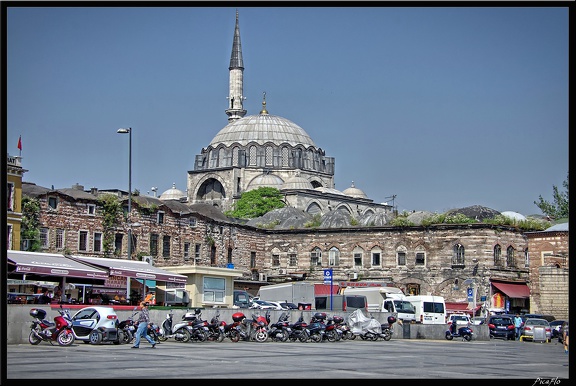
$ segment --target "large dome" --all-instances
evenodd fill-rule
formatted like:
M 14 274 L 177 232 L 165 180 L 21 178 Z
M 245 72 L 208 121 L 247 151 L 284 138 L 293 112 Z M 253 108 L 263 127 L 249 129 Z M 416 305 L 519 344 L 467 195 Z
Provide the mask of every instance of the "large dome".
M 217 133 L 209 145 L 214 148 L 221 144 L 228 147 L 235 143 L 244 146 L 251 142 L 255 142 L 261 145 L 270 142 L 279 145 L 286 143 L 293 146 L 302 145 L 307 148 L 311 146 L 317 147 L 310 136 L 300 127 L 291 121 L 282 117 L 260 113 L 262 114 L 248 116 L 234 121 L 230 123 Z

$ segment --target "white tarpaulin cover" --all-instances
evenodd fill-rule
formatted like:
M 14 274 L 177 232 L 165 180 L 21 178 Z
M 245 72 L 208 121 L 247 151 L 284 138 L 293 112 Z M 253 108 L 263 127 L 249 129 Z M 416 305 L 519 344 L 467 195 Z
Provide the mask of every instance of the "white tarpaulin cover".
M 361 334 L 365 332 L 371 332 L 377 334 L 381 334 L 381 324 L 375 319 L 365 316 L 361 309 L 357 309 L 348 316 L 348 324 L 354 334 Z

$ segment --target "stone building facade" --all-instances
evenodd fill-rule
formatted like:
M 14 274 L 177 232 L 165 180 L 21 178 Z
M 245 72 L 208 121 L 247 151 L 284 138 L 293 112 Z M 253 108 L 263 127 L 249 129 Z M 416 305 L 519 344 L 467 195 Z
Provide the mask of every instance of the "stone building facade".
M 6 174 L 6 185 L 7 217 L 7 226 L 6 233 L 7 249 L 12 250 L 20 250 L 20 235 L 22 216 L 22 204 L 21 200 L 22 194 L 22 177 L 27 170 L 22 168 L 21 157 L 7 155 Z

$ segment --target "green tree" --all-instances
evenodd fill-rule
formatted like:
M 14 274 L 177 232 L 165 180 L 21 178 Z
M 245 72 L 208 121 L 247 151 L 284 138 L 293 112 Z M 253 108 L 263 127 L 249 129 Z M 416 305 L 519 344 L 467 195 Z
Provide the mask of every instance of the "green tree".
M 103 227 L 103 251 L 105 256 L 108 257 L 112 255 L 114 251 L 115 233 L 116 228 L 120 222 L 119 217 L 122 212 L 121 205 L 117 197 L 111 194 L 105 194 L 97 198 L 100 206 L 102 206 L 102 212 L 103 219 L 102 223 Z
M 551 203 L 543 199 L 544 198 L 540 195 L 538 201 L 534 201 L 534 203 L 545 215 L 549 216 L 554 219 L 567 218 L 569 217 L 569 174 L 567 174 L 567 178 L 563 183 L 564 188 L 566 189 L 565 192 L 560 192 L 557 186 L 553 185 L 553 195 L 554 203 Z
M 228 216 L 241 219 L 250 219 L 262 216 L 271 210 L 285 207 L 285 204 L 282 200 L 283 197 L 281 193 L 278 189 L 270 187 L 260 187 L 260 188 L 248 191 L 243 193 L 238 201 L 234 205 L 234 209 L 224 213 Z
M 22 198 L 22 216 L 21 229 L 20 233 L 22 242 L 26 241 L 28 244 L 27 250 L 33 252 L 40 251 L 41 247 L 40 238 L 40 205 L 39 200 L 24 196 Z

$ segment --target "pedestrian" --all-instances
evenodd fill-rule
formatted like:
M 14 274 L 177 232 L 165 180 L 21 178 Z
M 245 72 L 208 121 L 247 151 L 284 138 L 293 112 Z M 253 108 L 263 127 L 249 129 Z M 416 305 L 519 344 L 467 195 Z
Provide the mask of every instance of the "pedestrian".
M 519 315 L 517 312 L 514 318 L 514 323 L 516 336 L 516 340 L 519 340 L 521 335 L 521 328 L 523 323 L 522 319 Z
M 562 336 L 564 348 L 565 353 L 568 354 L 569 350 L 569 323 L 570 322 L 566 321 L 563 323 L 562 330 Z
M 141 309 L 138 320 L 138 327 L 136 333 L 136 339 L 134 344 L 131 348 L 139 348 L 140 341 L 142 336 L 144 336 L 148 342 L 152 345 L 151 348 L 155 348 L 156 343 L 147 333 L 148 327 L 151 323 L 149 313 L 149 308 L 148 310 L 149 303 L 144 301 L 140 303 Z

